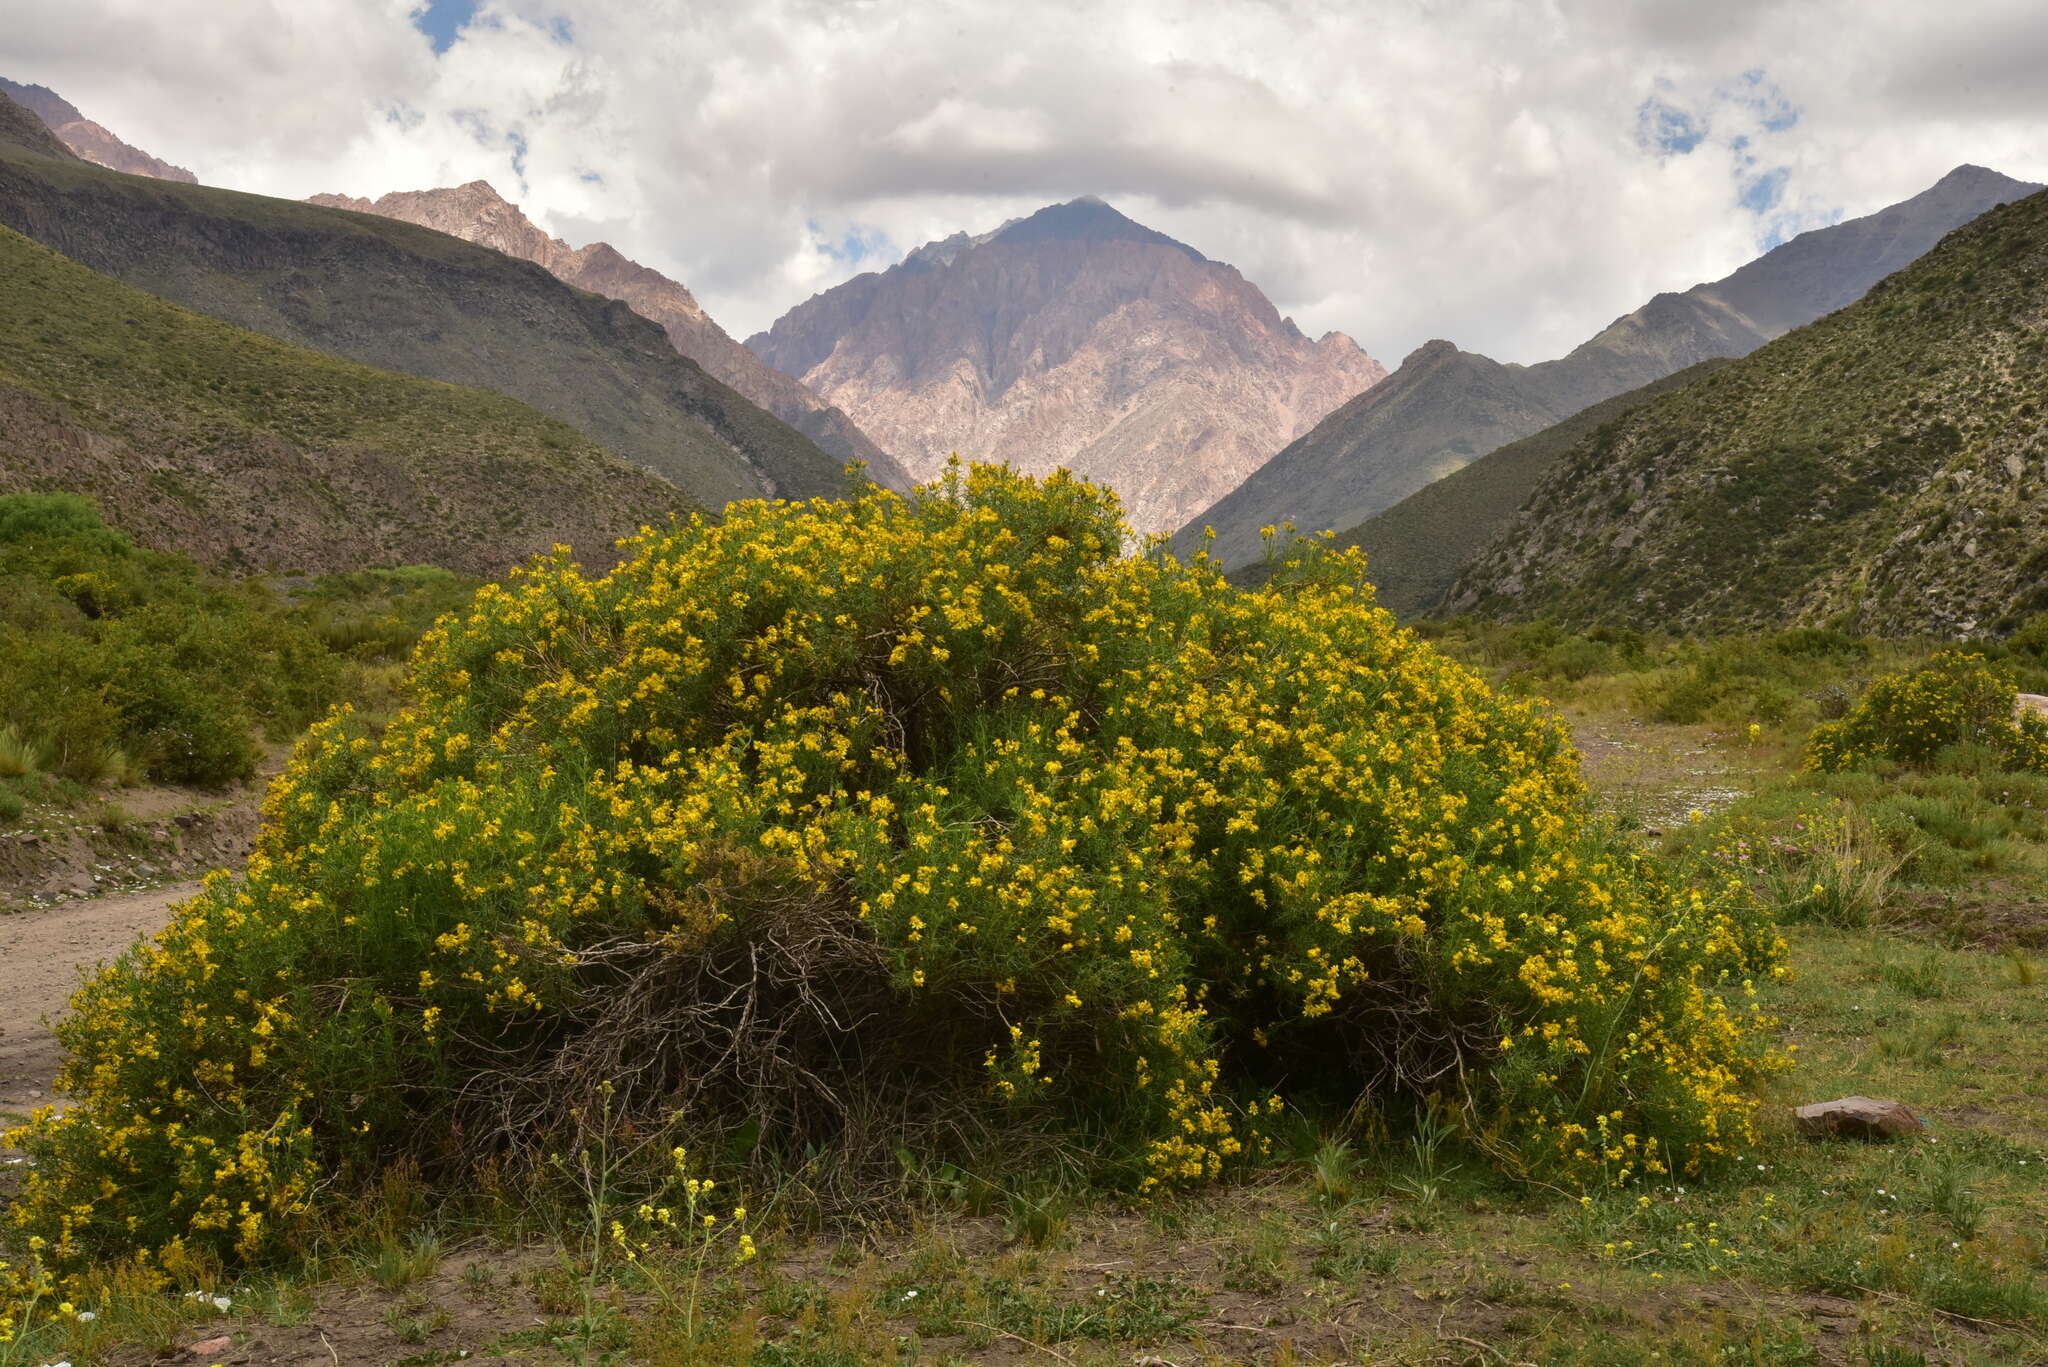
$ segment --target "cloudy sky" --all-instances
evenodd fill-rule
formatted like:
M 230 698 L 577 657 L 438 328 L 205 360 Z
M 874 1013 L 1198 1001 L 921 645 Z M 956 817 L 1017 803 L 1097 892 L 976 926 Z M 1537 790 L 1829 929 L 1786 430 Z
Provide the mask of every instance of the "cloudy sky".
M 8 0 L 0 75 L 50 86 L 121 136 L 220 185 L 292 197 L 328 190 L 367 195 L 485 178 L 572 244 L 601 238 L 685 281 L 729 331 L 744 337 L 808 295 L 927 241 L 1088 192 L 1240 269 L 1311 332 L 1341 328 L 1389 364 L 1436 335 L 1507 360 L 1556 356 L 1655 292 L 1718 277 L 1790 234 L 1904 199 L 1963 161 L 2048 181 L 2048 5 L 2039 0 L 1502 0 L 1193 0 L 963 0 Z

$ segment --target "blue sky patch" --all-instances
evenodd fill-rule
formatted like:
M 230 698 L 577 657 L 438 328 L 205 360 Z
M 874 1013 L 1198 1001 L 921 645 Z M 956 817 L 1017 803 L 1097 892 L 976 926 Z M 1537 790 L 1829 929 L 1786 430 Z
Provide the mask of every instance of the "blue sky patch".
M 1775 209 L 1782 199 L 1790 173 L 1790 167 L 1780 166 L 1765 173 L 1748 178 L 1743 185 L 1739 198 L 1741 204 L 1753 213 L 1764 215 Z
M 818 221 L 812 220 L 805 224 L 815 246 L 833 261 L 852 267 L 879 257 L 894 262 L 901 254 L 887 234 L 879 230 L 850 227 L 834 241 Z
M 1707 130 L 1703 122 L 1687 111 L 1656 96 L 1651 96 L 1642 103 L 1637 112 L 1639 143 L 1663 156 L 1683 155 L 1692 151 L 1706 138 Z
M 1762 68 L 1752 68 L 1725 89 L 1726 97 L 1751 109 L 1763 130 L 1770 132 L 1784 132 L 1799 123 L 1801 113 Z
M 414 26 L 429 37 L 436 55 L 445 52 L 452 44 L 456 37 L 474 16 L 479 0 L 427 0 L 412 11 L 411 18 Z

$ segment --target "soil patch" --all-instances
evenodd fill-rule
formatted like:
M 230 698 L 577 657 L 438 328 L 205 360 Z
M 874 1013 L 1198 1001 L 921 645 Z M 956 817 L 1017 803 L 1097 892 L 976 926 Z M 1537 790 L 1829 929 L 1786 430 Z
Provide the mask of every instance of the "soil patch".
M 49 1102 L 49 1088 L 61 1061 L 61 1049 L 44 1022 L 62 1012 L 83 971 L 116 957 L 140 936 L 155 932 L 166 922 L 171 905 L 196 893 L 199 884 L 187 882 L 143 892 L 82 901 L 0 917 L 0 1114 L 19 1114 Z

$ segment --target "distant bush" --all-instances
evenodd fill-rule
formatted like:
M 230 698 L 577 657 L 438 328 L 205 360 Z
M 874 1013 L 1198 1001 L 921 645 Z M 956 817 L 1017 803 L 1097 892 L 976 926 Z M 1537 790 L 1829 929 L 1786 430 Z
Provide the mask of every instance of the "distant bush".
M 2048 612 L 2025 619 L 2004 641 L 1986 644 L 1983 648 L 1989 657 L 2011 668 L 2019 685 L 2029 692 L 2048 693 Z M 2048 568 L 2048 560 L 2044 560 L 2044 568 Z
M 1679 646 L 1675 661 L 1645 678 L 1636 689 L 1636 702 L 1652 720 L 1683 724 L 1714 720 L 1729 723 L 1753 720 L 1776 723 L 1787 719 L 1805 690 L 1840 674 L 1844 668 L 1869 657 L 1870 643 L 1832 629 L 1798 628 L 1770 635 L 1721 637 Z
M 338 693 L 339 666 L 312 635 L 286 621 L 280 607 L 258 588 L 226 585 L 179 557 L 144 551 L 102 524 L 90 503 L 71 495 L 0 496 L 0 719 L 44 755 L 53 773 L 93 783 L 135 767 L 163 781 L 216 785 L 253 774 L 257 756 L 254 731 L 296 729 L 328 707 Z
M 345 713 L 315 727 L 271 795 L 260 845 L 241 880 L 216 877 L 157 941 L 102 974 L 61 1027 L 73 1110 L 41 1114 L 9 1138 L 33 1157 L 13 1217 L 61 1259 L 161 1249 L 252 1259 L 287 1249 L 400 1160 L 449 1187 L 574 1142 L 594 1124 L 712 1132 L 720 1151 L 803 1171 L 813 1188 L 988 1143 L 1056 1145 L 1103 1181 L 1142 1192 L 1204 1180 L 1262 1154 L 1278 1098 L 1449 1111 L 1472 1143 L 1509 1167 L 1575 1183 L 1707 1170 L 1750 1145 L 1756 1077 L 1773 1066 L 1750 985 L 1771 972 L 1779 943 L 1753 901 L 1678 888 L 1590 816 L 1565 732 L 1529 706 L 1503 701 L 1375 608 L 1355 555 L 1313 555 L 1254 594 L 1166 558 L 1127 557 L 1113 499 L 1061 474 L 1042 482 L 981 467 L 913 497 L 731 506 L 722 522 L 648 533 L 614 574 L 593 581 L 559 558 L 481 591 L 471 614 L 430 631 L 412 663 L 417 700 L 374 740 Z
M 1846 717 L 1818 726 L 1808 739 L 1808 767 L 1829 772 L 1872 760 L 1886 760 L 1927 768 L 1948 748 L 1972 744 L 1993 749 L 2007 766 L 2017 769 L 2048 769 L 2048 722 L 2036 716 L 2016 717 L 2017 688 L 2009 670 L 1974 652 L 1948 651 L 1937 654 L 1924 669 L 1879 677 Z
M 345 692 L 348 661 L 401 656 L 436 616 L 465 602 L 471 583 L 436 569 L 374 570 L 313 581 L 295 603 L 256 582 L 233 583 L 206 572 L 183 557 L 144 550 L 101 522 L 91 502 L 68 494 L 0 495 L 0 722 L 13 747 L 36 754 L 35 770 L 83 783 L 105 782 L 136 771 L 161 781 L 216 786 L 254 774 L 263 737 L 282 740 L 326 711 Z

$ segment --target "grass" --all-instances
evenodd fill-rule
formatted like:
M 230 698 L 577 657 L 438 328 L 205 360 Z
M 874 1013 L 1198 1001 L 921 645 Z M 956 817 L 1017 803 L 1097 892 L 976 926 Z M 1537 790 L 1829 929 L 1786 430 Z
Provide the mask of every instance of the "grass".
M 104 793 L 150 781 L 217 788 L 253 776 L 264 746 L 284 741 L 339 701 L 380 716 L 397 706 L 400 661 L 436 617 L 467 602 L 476 582 L 442 570 L 414 567 L 275 581 L 224 576 L 176 554 L 146 550 L 103 522 L 89 501 L 67 494 L 0 494 L 0 821 L 17 821 L 31 802 L 99 809 L 94 823 L 116 834 L 130 823 L 124 809 Z

